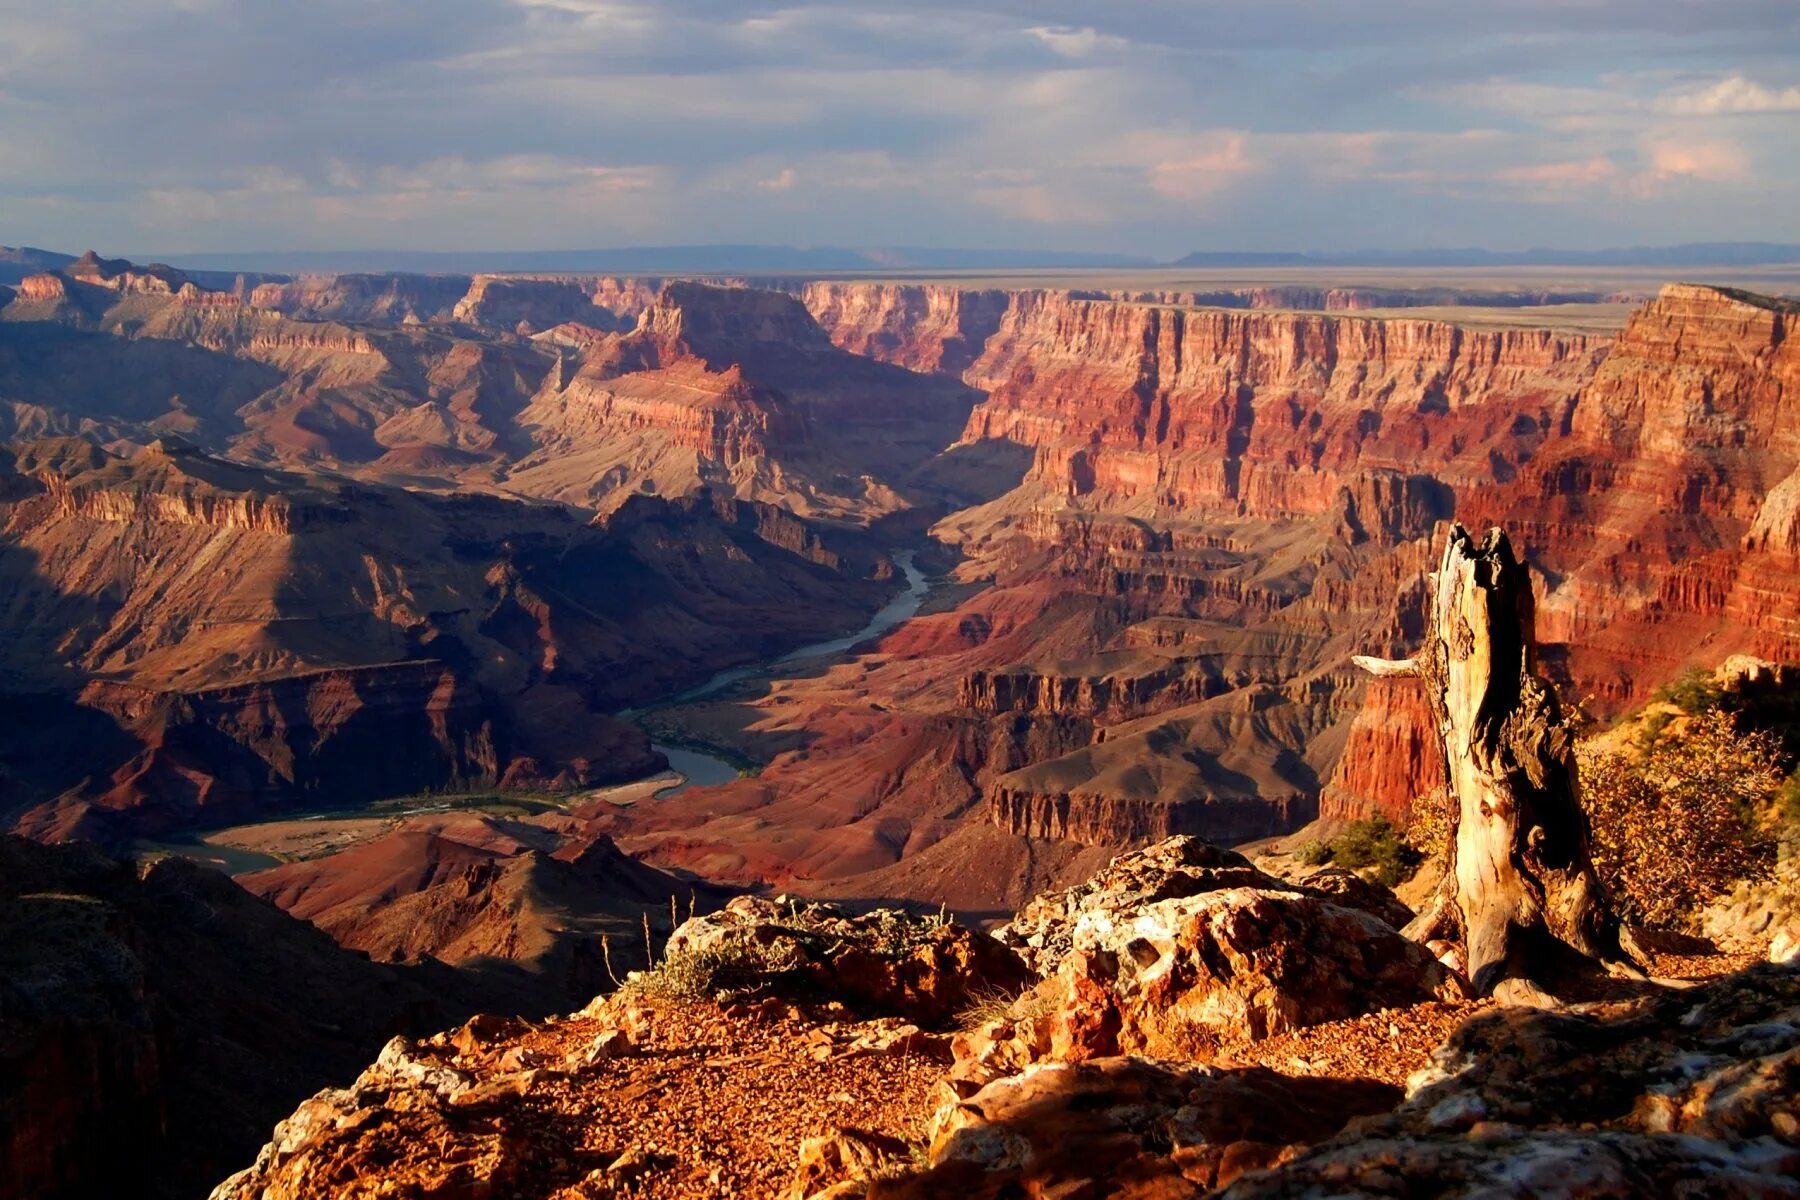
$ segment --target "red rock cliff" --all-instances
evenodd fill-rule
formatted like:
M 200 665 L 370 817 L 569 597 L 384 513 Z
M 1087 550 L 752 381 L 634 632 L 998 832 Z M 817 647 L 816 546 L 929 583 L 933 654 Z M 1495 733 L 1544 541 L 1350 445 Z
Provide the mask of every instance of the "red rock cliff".
M 964 378 L 990 395 L 971 415 L 963 440 L 1005 437 L 1037 448 L 1032 479 L 1065 494 L 1146 510 L 1223 509 L 1252 514 L 1319 513 L 1329 508 L 1345 473 L 1363 466 L 1413 471 L 1428 467 L 1450 479 L 1488 476 L 1488 445 L 1526 423 L 1535 431 L 1555 420 L 1604 354 L 1605 340 L 1536 330 L 1473 331 L 1435 321 L 1373 321 L 1312 315 L 1191 310 L 1074 299 L 1063 293 L 1016 293 L 999 329 Z
M 960 375 L 981 353 L 989 337 L 997 331 L 1008 304 L 1007 293 L 996 290 L 972 291 L 948 286 L 819 282 L 806 284 L 800 298 L 837 345 L 851 352 L 924 372 Z

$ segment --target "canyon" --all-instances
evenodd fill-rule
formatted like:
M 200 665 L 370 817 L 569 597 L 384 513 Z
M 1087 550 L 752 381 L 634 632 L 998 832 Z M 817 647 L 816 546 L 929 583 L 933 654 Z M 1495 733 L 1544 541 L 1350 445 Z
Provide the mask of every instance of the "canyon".
M 742 891 L 1007 919 L 1033 898 L 1093 877 L 1120 852 L 1182 837 L 1251 844 L 1376 814 L 1403 823 L 1417 800 L 1442 785 L 1434 721 L 1415 683 L 1367 679 L 1354 656 L 1404 657 L 1426 628 L 1426 576 L 1449 522 L 1505 525 L 1531 568 L 1542 666 L 1568 701 L 1603 721 L 1686 669 L 1737 655 L 1800 660 L 1800 303 L 1701 284 L 1670 284 L 1616 330 L 1391 314 L 1407 297 L 1287 286 L 1202 293 L 1191 289 L 1004 287 L 853 279 L 342 275 L 225 284 L 97 255 L 22 260 L 0 297 L 0 813 L 16 887 L 0 916 L 21 930 L 51 910 L 27 949 L 54 958 L 101 926 L 117 953 L 77 979 L 106 1002 L 62 1017 L 33 1006 L 14 1056 L 30 1089 L 59 1072 L 86 1079 L 88 1099 L 17 1123 L 23 1187 L 52 1189 L 121 1113 L 204 1112 L 206 1075 L 266 1074 L 259 1093 L 194 1177 L 246 1163 L 269 1124 L 329 1078 L 341 1082 L 393 1033 L 425 1034 L 478 1009 L 539 1016 L 584 1005 Z M 316 1017 L 315 1060 L 263 1061 L 288 997 L 258 1008 L 225 972 L 183 994 L 183 956 L 242 957 L 245 939 L 266 939 L 309 978 L 292 984 L 273 965 L 242 986 L 291 994 Z M 212 1021 L 257 1047 L 250 1064 L 219 1065 L 200 1031 Z M 234 883 L 173 857 L 246 851 Z M 1257 877 L 1307 910 L 1334 897 Z M 707 762 L 716 780 L 682 780 L 670 760 Z M 1436 315 L 1475 295 L 1415 296 Z
M 575 795 L 566 818 L 651 864 L 714 882 L 1004 908 L 1114 849 L 1181 832 L 1238 842 L 1376 812 L 1398 819 L 1437 782 L 1423 705 L 1404 682 L 1359 679 L 1353 653 L 1403 654 L 1418 636 L 1432 540 L 1449 520 L 1514 529 L 1535 571 L 1546 666 L 1566 694 L 1604 718 L 1688 667 L 1737 653 L 1800 658 L 1800 616 L 1787 583 L 1800 551 L 1795 305 L 1728 289 L 1670 284 L 1616 333 L 1344 313 L 1405 297 L 1297 290 L 1015 289 L 843 280 L 565 276 L 306 276 L 209 290 L 175 269 L 86 256 L 22 278 L 0 316 L 0 416 L 11 439 L 0 498 L 10 601 L 8 809 L 33 836 L 122 840 L 419 792 L 523 789 Z M 784 649 L 858 626 L 897 587 L 901 547 L 941 581 L 920 614 L 832 661 L 769 667 Z M 581 795 L 662 769 L 644 726 L 672 745 L 716 749 L 750 773 L 641 804 Z M 1591 300 L 1590 296 L 1439 292 L 1414 298 L 1434 305 Z M 715 692 L 671 702 L 715 672 L 759 664 Z M 81 729 L 82 754 L 42 731 Z

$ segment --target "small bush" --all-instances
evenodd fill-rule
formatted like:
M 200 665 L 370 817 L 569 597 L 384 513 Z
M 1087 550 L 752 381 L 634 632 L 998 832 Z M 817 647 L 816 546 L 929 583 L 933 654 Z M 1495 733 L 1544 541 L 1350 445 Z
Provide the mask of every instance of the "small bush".
M 1784 787 L 1777 740 L 1765 733 L 1740 733 L 1729 713 L 1714 707 L 1646 742 L 1634 754 L 1580 747 L 1580 786 L 1592 826 L 1592 859 L 1621 918 L 1636 923 L 1667 928 L 1689 924 L 1700 909 L 1742 880 L 1765 878 L 1775 862 L 1778 797 Z
M 1708 672 L 1695 668 L 1690 668 L 1674 680 L 1657 688 L 1652 697 L 1653 701 L 1671 704 L 1690 715 L 1699 715 L 1717 710 L 1724 704 L 1726 692 Z
M 702 947 L 671 950 L 655 967 L 631 975 L 620 990 L 679 1000 L 702 1000 L 753 995 L 766 989 L 773 978 L 797 966 L 775 948 L 747 939 L 733 940 Z
M 1414 799 L 1403 839 L 1422 860 L 1447 860 L 1455 828 L 1455 812 L 1453 799 L 1447 787 L 1442 787 Z
M 1352 823 L 1333 843 L 1334 860 L 1337 864 L 1353 870 L 1373 869 L 1376 878 L 1385 885 L 1392 887 L 1409 877 L 1417 867 L 1419 857 L 1390 822 L 1384 818 L 1377 817 Z
M 1301 849 L 1298 855 L 1304 864 L 1316 866 L 1328 863 L 1356 871 L 1370 869 L 1379 882 L 1391 887 L 1405 880 L 1416 870 L 1420 857 L 1405 841 L 1398 830 L 1384 817 L 1353 821 L 1338 836 L 1323 844 L 1311 843 Z

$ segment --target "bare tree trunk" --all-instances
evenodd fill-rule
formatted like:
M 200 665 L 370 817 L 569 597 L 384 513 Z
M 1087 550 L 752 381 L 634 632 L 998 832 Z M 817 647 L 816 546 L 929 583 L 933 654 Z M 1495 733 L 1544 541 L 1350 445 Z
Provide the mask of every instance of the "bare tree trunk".
M 1421 654 L 1401 664 L 1359 657 L 1358 664 L 1377 674 L 1413 674 L 1422 677 L 1438 723 L 1454 811 L 1450 861 L 1439 895 L 1405 932 L 1421 942 L 1448 935 L 1462 942 L 1464 970 L 1478 994 L 1538 1003 L 1603 974 L 1635 974 L 1619 947 L 1618 930 L 1589 858 L 1589 825 L 1579 802 L 1571 733 L 1564 723 L 1554 692 L 1535 672 L 1534 605 L 1529 578 L 1502 530 L 1492 529 L 1479 547 L 1460 525 L 1453 527 L 1435 576 L 1431 623 Z

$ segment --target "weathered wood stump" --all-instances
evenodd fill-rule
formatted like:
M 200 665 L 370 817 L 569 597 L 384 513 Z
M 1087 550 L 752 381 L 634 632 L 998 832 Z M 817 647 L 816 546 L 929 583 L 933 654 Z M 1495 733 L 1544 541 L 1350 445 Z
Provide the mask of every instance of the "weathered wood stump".
M 1460 525 L 1453 527 L 1434 578 L 1431 620 L 1422 652 L 1403 663 L 1358 657 L 1357 664 L 1378 675 L 1418 675 L 1424 682 L 1443 746 L 1454 827 L 1446 876 L 1432 904 L 1404 930 L 1413 939 L 1460 941 L 1465 972 L 1478 994 L 1536 1003 L 1583 990 L 1581 979 L 1636 974 L 1620 949 L 1618 928 L 1590 860 L 1588 821 L 1579 801 L 1572 737 L 1551 687 L 1535 673 L 1534 604 L 1529 577 L 1502 530 L 1492 529 L 1479 547 Z

